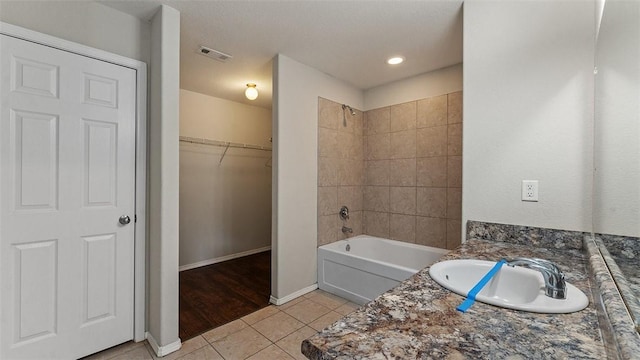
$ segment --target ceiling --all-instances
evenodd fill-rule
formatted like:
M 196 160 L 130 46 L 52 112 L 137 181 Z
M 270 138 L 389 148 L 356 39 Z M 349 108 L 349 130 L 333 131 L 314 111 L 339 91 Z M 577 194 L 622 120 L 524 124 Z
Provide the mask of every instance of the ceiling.
M 280 53 L 363 90 L 462 62 L 462 0 L 420 1 L 272 1 L 258 0 L 236 1 L 134 0 L 102 0 L 101 3 L 145 20 L 150 20 L 160 4 L 171 6 L 181 12 L 180 87 L 184 89 L 238 102 L 270 108 L 272 99 L 272 58 Z M 200 44 L 234 56 L 227 62 L 220 62 L 198 54 Z M 260 93 L 256 101 L 248 101 L 243 94 L 247 82 L 255 82 Z M 407 59 L 402 65 L 388 66 L 385 60 L 392 55 L 402 55 Z

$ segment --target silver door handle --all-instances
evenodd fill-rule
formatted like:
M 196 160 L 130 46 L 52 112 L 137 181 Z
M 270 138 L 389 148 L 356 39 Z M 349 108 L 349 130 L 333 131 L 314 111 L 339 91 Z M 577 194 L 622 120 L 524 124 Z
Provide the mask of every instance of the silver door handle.
M 124 215 L 119 218 L 119 223 L 123 225 L 125 225 L 129 224 L 131 220 L 129 216 Z

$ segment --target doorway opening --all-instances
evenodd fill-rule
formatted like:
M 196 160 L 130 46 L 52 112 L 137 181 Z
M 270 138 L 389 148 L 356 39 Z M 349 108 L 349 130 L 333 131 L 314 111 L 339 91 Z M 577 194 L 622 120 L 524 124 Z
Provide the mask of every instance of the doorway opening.
M 182 89 L 180 93 L 180 232 L 179 245 L 180 319 L 179 334 L 182 341 L 242 317 L 269 305 L 271 274 L 271 195 L 272 188 L 271 145 L 271 109 L 236 102 Z

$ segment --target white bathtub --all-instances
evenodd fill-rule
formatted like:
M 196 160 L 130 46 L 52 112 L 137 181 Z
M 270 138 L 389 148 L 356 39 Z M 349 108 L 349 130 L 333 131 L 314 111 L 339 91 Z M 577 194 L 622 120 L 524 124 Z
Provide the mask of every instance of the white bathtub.
M 364 235 L 360 235 L 349 239 L 338 241 L 318 248 L 318 287 L 323 290 L 334 294 L 359 304 L 363 304 L 372 300 L 379 295 L 394 287 L 420 270 L 438 261 L 448 250 L 418 245 Z

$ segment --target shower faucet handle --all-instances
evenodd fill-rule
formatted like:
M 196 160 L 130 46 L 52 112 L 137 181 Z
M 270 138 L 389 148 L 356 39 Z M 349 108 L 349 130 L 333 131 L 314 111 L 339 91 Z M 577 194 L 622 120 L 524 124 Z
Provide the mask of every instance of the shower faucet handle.
M 342 206 L 339 213 L 340 218 L 345 221 L 349 219 L 349 210 L 347 206 Z

